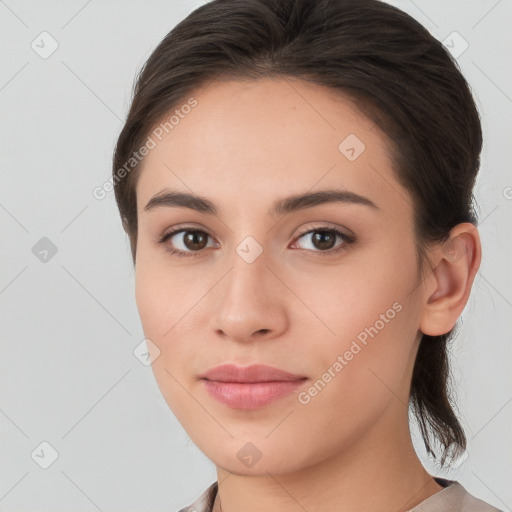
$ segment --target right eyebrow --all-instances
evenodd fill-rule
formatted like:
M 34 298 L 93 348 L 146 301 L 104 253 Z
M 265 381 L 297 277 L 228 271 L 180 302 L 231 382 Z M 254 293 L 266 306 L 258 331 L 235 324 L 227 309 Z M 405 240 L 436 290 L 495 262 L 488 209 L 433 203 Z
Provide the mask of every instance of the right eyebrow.
M 201 196 L 183 192 L 164 190 L 153 196 L 143 210 L 148 211 L 160 207 L 183 207 L 195 210 L 201 213 L 212 215 L 217 215 L 217 210 L 213 202 Z

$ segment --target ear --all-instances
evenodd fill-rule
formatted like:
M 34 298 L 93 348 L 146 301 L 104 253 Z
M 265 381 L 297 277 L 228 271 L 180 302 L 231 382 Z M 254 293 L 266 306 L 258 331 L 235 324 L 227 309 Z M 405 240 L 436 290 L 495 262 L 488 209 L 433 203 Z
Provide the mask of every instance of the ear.
M 481 260 L 481 246 L 477 227 L 470 223 L 460 223 L 450 231 L 450 238 L 441 246 L 437 246 L 430 255 L 430 259 L 433 263 L 434 267 L 425 279 L 425 294 L 422 314 L 419 327 L 420 331 L 424 334 L 434 336 L 445 334 L 451 330 L 460 316 L 468 300 L 473 282 Z

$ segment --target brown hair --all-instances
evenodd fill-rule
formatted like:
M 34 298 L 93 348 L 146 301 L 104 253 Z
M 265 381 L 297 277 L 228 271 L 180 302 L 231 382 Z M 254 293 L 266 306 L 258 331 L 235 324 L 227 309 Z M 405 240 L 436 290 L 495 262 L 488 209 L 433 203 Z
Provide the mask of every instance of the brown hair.
M 401 10 L 378 0 L 213 0 L 195 10 L 175 27 L 158 45 L 137 76 L 130 110 L 116 146 L 113 161 L 114 189 L 124 228 L 130 238 L 132 257 L 135 264 L 137 235 L 136 185 L 139 166 L 137 162 L 127 172 L 126 164 L 162 118 L 200 87 L 219 79 L 251 80 L 268 77 L 295 77 L 328 87 L 349 97 L 365 115 L 376 123 L 391 142 L 392 156 L 397 177 L 413 197 L 415 230 L 421 266 L 427 243 L 445 241 L 456 224 L 464 222 L 476 223 L 472 192 L 478 170 L 482 139 L 480 119 L 469 87 L 456 62 L 445 49 L 423 26 Z M 443 448 L 441 466 L 449 455 L 458 456 L 466 446 L 466 437 L 453 409 L 448 388 L 450 375 L 448 355 L 451 332 L 441 336 L 422 336 L 415 363 L 410 390 L 410 405 L 417 418 L 427 452 L 437 459 L 433 442 L 437 440 Z

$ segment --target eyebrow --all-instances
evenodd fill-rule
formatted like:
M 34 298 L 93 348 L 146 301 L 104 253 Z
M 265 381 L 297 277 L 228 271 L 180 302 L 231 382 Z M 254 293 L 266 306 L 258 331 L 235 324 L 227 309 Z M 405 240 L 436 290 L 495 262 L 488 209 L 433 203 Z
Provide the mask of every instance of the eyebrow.
M 274 217 L 305 209 L 324 204 L 334 203 L 355 204 L 367 206 L 373 209 L 379 209 L 377 205 L 369 199 L 360 195 L 346 190 L 330 189 L 325 189 L 318 191 L 294 195 L 283 198 L 277 200 L 268 211 L 268 215 Z M 153 196 L 145 206 L 144 210 L 147 211 L 160 207 L 184 207 L 209 215 L 217 215 L 218 211 L 214 203 L 205 197 L 188 193 L 170 190 L 165 189 Z

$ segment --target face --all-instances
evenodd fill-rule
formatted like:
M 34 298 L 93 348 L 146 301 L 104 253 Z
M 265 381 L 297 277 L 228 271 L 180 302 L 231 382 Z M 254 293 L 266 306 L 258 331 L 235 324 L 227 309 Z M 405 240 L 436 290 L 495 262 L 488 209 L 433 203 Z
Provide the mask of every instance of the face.
M 417 263 L 411 197 L 395 177 L 386 138 L 348 99 L 323 87 L 295 79 L 215 82 L 191 95 L 197 103 L 146 155 L 137 185 L 138 229 L 136 272 L 136 300 L 153 359 L 152 368 L 164 398 L 194 443 L 218 466 L 238 474 L 289 473 L 345 453 L 363 439 L 386 440 L 403 433 L 412 370 L 419 339 L 418 327 L 424 300 Z M 254 365 L 264 365 L 287 372 L 286 376 L 268 370 L 242 371 Z M 206 373 L 223 364 L 238 366 L 232 372 Z M 184 195 L 201 197 L 202 202 Z

